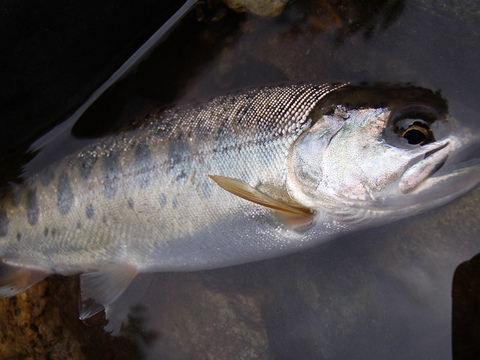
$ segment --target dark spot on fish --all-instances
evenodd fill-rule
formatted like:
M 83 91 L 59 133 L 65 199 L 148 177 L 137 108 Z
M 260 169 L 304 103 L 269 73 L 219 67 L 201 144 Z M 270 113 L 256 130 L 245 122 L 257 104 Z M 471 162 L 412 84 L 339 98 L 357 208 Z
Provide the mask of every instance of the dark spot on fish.
M 47 237 L 49 233 L 49 228 L 47 227 L 45 227 L 44 232 L 44 236 Z
M 146 188 L 150 184 L 152 177 L 152 164 L 153 164 L 151 151 L 148 145 L 144 143 L 140 143 L 135 150 L 135 164 L 137 172 L 136 178 L 138 183 L 141 188 Z
M 76 167 L 76 160 L 77 162 L 76 158 L 72 158 L 68 160 L 67 164 L 68 168 L 73 169 Z
M 187 176 L 187 174 L 183 169 L 180 174 L 175 177 L 176 181 L 179 181 L 185 179 Z
M 221 141 L 226 135 L 232 131 L 231 126 L 227 121 L 222 121 L 224 122 L 220 122 L 220 124 L 217 129 L 215 136 L 215 141 Z
M 107 223 L 108 219 L 106 215 L 103 215 L 102 217 L 102 221 L 103 223 Z
M 16 235 L 16 238 L 17 242 L 21 241 L 22 235 L 19 231 Z
M 5 210 L 0 210 L 0 237 L 5 237 L 8 233 L 9 221 Z
M 80 174 L 83 179 L 88 179 L 92 171 L 94 166 L 98 159 L 97 155 L 93 153 L 90 152 L 85 154 L 80 158 L 80 163 L 79 168 Z
M 55 228 L 53 228 L 51 232 L 52 239 L 53 237 L 54 239 L 57 234 L 57 229 Z
M 121 168 L 120 170 L 120 165 L 117 154 L 111 153 L 105 157 L 104 166 L 104 182 L 105 196 L 108 198 L 113 198 L 116 194 L 118 189 L 118 185 Z
M 82 223 L 79 221 L 77 223 L 77 229 L 82 229 L 83 227 Z
M 160 124 L 160 125 L 156 130 L 156 135 L 159 136 L 165 136 L 163 135 L 167 134 L 168 130 L 166 126 L 164 124 Z
M 71 184 L 68 175 L 63 171 L 59 178 L 57 189 L 57 204 L 60 214 L 64 215 L 68 214 L 72 206 L 74 201 L 74 197 Z
M 94 208 L 92 204 L 88 204 L 86 208 L 86 215 L 88 219 L 90 219 L 94 217 L 95 212 Z
M 159 201 L 161 206 L 164 207 L 167 203 L 167 199 L 165 194 L 163 192 L 161 195 L 160 193 Z
M 250 172 L 244 171 L 241 176 L 240 179 L 247 183 L 249 183 L 251 178 L 250 174 L 248 173 Z
M 201 186 L 201 191 L 204 198 L 208 199 L 211 195 L 212 191 L 212 187 L 210 182 L 209 181 L 205 181 Z
M 181 136 L 179 136 L 176 140 L 172 140 L 170 145 L 169 152 L 169 156 L 170 164 L 173 166 L 178 164 L 182 162 L 183 158 L 187 155 L 190 149 L 190 147 L 187 141 Z
M 20 205 L 22 198 L 23 193 L 20 185 L 15 183 L 10 183 L 11 191 L 11 204 L 16 207 Z
M 39 219 L 39 209 L 38 202 L 36 194 L 36 189 L 30 189 L 27 193 L 27 217 L 29 224 L 33 226 L 33 225 L 38 224 L 37 223 Z
M 40 175 L 41 183 L 44 186 L 48 186 L 54 179 L 55 175 L 53 166 L 50 166 L 45 169 L 44 169 Z
M 174 199 L 172 203 L 173 209 L 176 209 L 178 207 L 178 203 L 177 199 Z
M 129 207 L 132 209 L 134 209 L 134 202 L 132 198 L 128 198 L 127 202 Z

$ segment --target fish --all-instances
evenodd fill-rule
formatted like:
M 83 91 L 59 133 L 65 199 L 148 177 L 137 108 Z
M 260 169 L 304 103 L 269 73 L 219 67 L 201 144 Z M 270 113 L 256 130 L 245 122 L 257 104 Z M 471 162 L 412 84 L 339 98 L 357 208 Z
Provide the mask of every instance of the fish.
M 259 87 L 220 96 L 201 102 L 180 104 L 152 112 L 143 123 L 129 130 L 101 138 L 53 163 L 19 183 L 11 183 L 2 191 L 0 206 L 0 297 L 12 297 L 52 274 L 80 275 L 79 319 L 84 320 L 105 309 L 117 299 L 139 272 L 193 271 L 219 268 L 261 260 L 301 251 L 348 233 L 405 218 L 447 203 L 474 188 L 480 181 L 480 162 L 474 157 L 480 136 L 448 114 L 448 102 L 437 92 L 413 86 L 336 84 L 303 84 Z

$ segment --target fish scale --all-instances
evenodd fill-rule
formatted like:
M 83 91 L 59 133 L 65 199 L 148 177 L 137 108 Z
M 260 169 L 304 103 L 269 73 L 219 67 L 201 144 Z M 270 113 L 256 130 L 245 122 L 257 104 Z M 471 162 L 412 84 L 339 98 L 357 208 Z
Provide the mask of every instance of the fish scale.
M 0 208 L 0 253 L 3 264 L 0 268 L 0 295 L 8 296 L 20 292 L 49 274 L 81 274 L 82 298 L 91 297 L 104 307 L 115 300 L 139 271 L 186 271 L 215 268 L 269 258 L 308 247 L 348 231 L 410 215 L 417 204 L 392 211 L 346 196 L 360 191 L 370 191 L 374 182 L 385 200 L 397 194 L 398 178 L 422 154 L 438 151 L 438 158 L 463 147 L 471 139 L 449 138 L 449 145 L 435 143 L 410 147 L 386 142 L 384 138 L 393 110 L 382 106 L 362 108 L 320 105 L 327 96 L 352 88 L 346 84 L 267 87 L 215 98 L 202 104 L 178 106 L 147 118 L 145 124 L 133 130 L 102 139 L 50 166 L 20 184 L 11 184 L 5 193 Z M 356 165 L 363 157 L 372 160 L 372 180 Z M 436 206 L 471 188 L 476 182 L 469 184 L 434 202 Z M 102 307 L 89 305 L 82 308 L 81 317 L 85 318 L 99 311 Z M 338 182 L 328 170 L 334 168 L 345 178 Z M 428 192 L 420 187 L 417 196 L 421 197 Z M 419 211 L 434 205 L 419 206 Z M 353 93 L 365 90 L 353 87 Z M 456 180 L 468 177 L 460 173 Z M 340 183 L 353 189 L 339 188 Z M 342 138 L 345 133 L 356 138 Z M 431 174 L 417 174 L 430 179 Z M 419 169 L 436 167 L 419 165 Z M 469 174 L 478 168 L 469 167 Z M 398 194 L 406 198 L 411 194 Z

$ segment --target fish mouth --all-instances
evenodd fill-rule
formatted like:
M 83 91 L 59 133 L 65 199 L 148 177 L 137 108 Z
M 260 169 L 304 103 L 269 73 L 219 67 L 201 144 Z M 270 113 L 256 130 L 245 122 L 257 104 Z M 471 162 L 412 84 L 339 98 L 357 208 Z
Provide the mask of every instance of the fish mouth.
M 471 190 L 480 183 L 480 143 L 479 139 L 466 143 L 465 139 L 462 143 L 458 138 L 453 138 L 437 145 L 434 149 L 427 151 L 422 159 L 406 171 L 400 180 L 399 186 L 403 195 L 402 200 L 397 199 L 397 204 L 403 203 L 407 206 L 407 203 L 418 202 L 426 204 L 430 204 L 428 207 L 440 206 L 458 197 Z
M 405 194 L 409 193 L 416 189 L 417 187 L 443 167 L 452 151 L 450 141 L 446 140 L 438 144 L 433 148 L 424 153 L 422 157 L 418 160 L 405 171 L 402 176 L 399 183 L 399 187 L 402 193 Z

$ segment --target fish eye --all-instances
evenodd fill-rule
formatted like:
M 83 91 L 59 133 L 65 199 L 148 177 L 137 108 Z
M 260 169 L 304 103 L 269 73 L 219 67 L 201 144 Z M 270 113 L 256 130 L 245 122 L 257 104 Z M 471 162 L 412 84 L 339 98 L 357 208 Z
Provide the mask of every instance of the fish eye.
M 424 145 L 435 141 L 434 135 L 430 126 L 439 118 L 433 109 L 422 106 L 409 106 L 398 110 L 393 115 L 392 123 L 394 133 L 399 137 L 405 140 L 410 145 Z
M 414 145 L 423 145 L 430 142 L 434 141 L 433 133 L 431 131 L 428 125 L 422 122 L 414 120 L 414 122 L 406 127 L 399 127 L 398 131 L 398 135 L 406 140 L 409 144 Z M 411 118 L 407 120 L 412 120 Z

